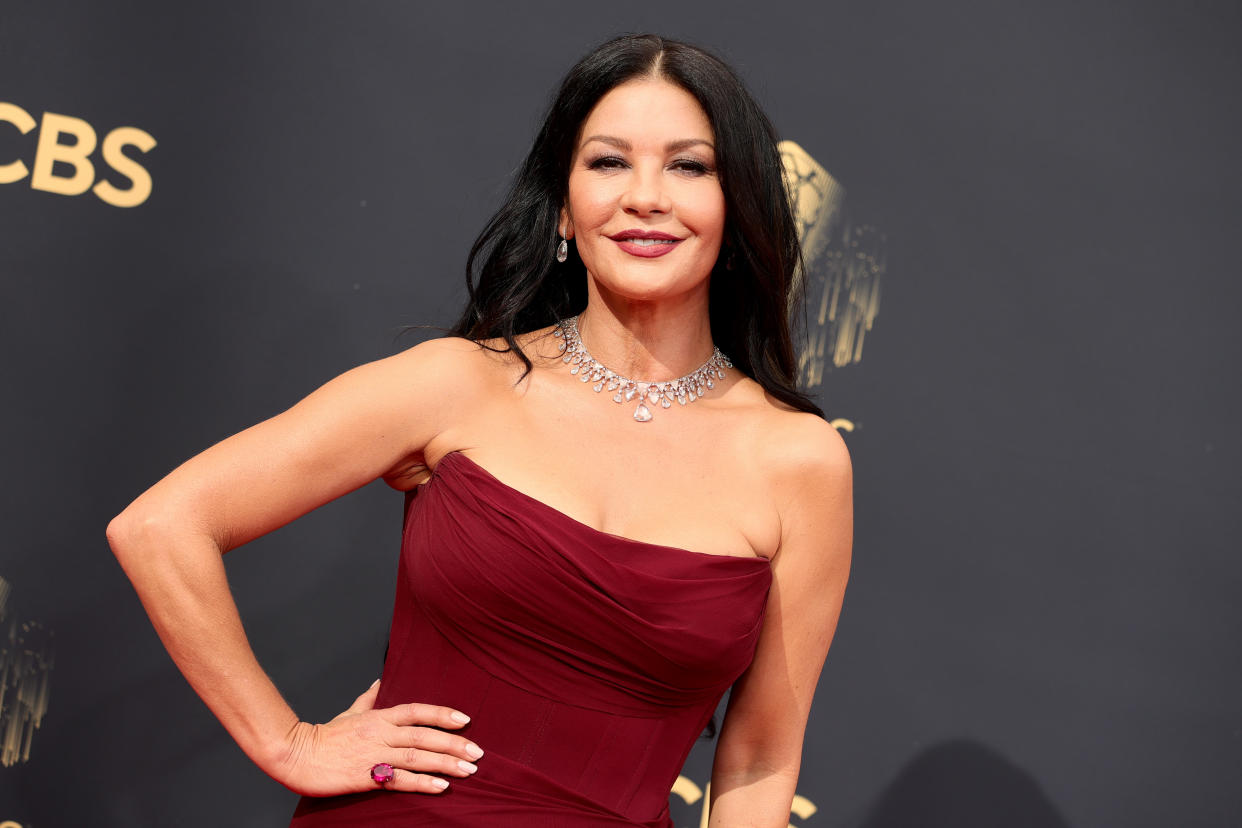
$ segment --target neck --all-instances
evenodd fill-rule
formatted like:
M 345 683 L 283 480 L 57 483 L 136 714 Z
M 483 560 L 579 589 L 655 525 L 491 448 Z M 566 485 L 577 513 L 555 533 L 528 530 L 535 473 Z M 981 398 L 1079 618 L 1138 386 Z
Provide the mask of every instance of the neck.
M 697 369 L 712 356 L 714 349 L 706 301 L 687 302 L 665 301 L 658 302 L 606 301 L 592 293 L 587 308 L 579 315 L 578 330 L 584 345 L 598 361 L 616 373 L 641 381 L 665 381 L 683 376 Z

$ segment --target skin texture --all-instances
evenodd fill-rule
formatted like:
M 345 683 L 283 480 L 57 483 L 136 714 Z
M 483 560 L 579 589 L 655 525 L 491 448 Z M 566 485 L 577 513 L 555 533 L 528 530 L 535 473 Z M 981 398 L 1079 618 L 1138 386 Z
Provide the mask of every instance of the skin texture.
M 296 792 L 322 795 L 370 789 L 369 766 L 388 761 L 398 769 L 393 788 L 435 794 L 434 782 L 487 770 L 478 748 L 454 732 L 453 710 L 417 704 L 374 710 L 375 686 L 328 724 L 301 722 L 254 659 L 225 581 L 222 554 L 380 476 L 396 489 L 412 489 L 449 451 L 461 451 L 509 485 L 601 531 L 711 554 L 757 555 L 770 559 L 774 578 L 755 661 L 735 686 L 721 731 L 712 776 L 711 826 L 786 826 L 797 781 L 805 726 L 816 684 L 836 625 L 849 569 L 852 537 L 851 468 L 845 445 L 835 430 L 816 416 L 787 409 L 735 370 L 699 402 L 658 411 L 651 423 L 635 423 L 631 406 L 616 405 L 569 375 L 546 328 L 519 337 L 534 366 L 524 381 L 519 360 L 455 337 L 435 340 L 342 374 L 285 412 L 207 449 L 144 493 L 108 526 L 108 539 L 180 670 L 249 756 L 269 774 Z M 711 125 L 693 97 L 661 79 L 643 79 L 620 85 L 601 100 L 583 125 L 560 220 L 588 268 L 588 305 L 579 322 L 583 340 L 601 363 L 636 380 L 672 379 L 695 369 L 713 352 L 708 307 L 709 279 L 724 228 L 724 201 L 714 170 Z M 628 253 L 610 236 L 631 229 L 656 230 L 681 240 L 668 254 L 652 259 Z M 652 458 L 652 464 L 615 462 L 617 458 Z

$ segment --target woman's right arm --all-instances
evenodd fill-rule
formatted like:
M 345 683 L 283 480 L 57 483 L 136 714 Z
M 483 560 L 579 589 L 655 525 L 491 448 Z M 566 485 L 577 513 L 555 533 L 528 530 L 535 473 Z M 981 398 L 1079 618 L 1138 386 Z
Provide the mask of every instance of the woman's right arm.
M 437 793 L 444 780 L 432 774 L 466 776 L 480 752 L 466 738 L 444 731 L 462 727 L 449 708 L 412 703 L 374 711 L 375 685 L 332 722 L 316 725 L 301 722 L 255 659 L 227 583 L 221 554 L 281 526 L 323 504 L 379 477 L 393 475 L 422 457 L 423 448 L 479 390 L 477 345 L 460 339 L 433 340 L 387 359 L 361 366 L 334 379 L 285 412 L 225 440 L 184 463 L 136 499 L 107 526 L 108 541 L 137 592 L 167 650 L 188 681 L 245 752 L 265 772 L 299 794 L 328 795 L 376 788 L 367 771 L 376 763 L 387 762 L 399 770 L 389 788 Z

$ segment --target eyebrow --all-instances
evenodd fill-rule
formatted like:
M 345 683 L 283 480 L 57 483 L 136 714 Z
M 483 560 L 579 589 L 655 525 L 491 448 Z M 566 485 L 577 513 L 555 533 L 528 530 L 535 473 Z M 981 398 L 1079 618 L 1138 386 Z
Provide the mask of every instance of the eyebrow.
M 676 152 L 697 145 L 703 145 L 714 151 L 714 145 L 709 141 L 702 139 L 681 139 L 667 143 L 664 149 L 668 152 Z M 621 138 L 605 135 L 593 135 L 582 141 L 583 146 L 593 141 L 598 141 L 618 148 L 625 151 L 629 151 L 633 148 L 629 141 Z

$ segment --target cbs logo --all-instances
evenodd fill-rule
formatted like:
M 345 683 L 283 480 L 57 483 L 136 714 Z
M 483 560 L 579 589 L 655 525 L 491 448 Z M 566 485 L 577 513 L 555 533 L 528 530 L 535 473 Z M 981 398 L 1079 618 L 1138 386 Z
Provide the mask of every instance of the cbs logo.
M 11 103 L 0 102 L 0 123 L 12 124 L 24 135 L 38 128 L 38 139 L 32 169 L 21 160 L 0 164 L 0 184 L 15 183 L 30 175 L 30 188 L 63 195 L 80 195 L 89 189 L 105 203 L 118 207 L 136 207 L 148 199 L 152 189 L 152 179 L 147 170 L 122 152 L 127 147 L 133 147 L 145 154 L 156 146 L 156 141 L 149 133 L 135 127 L 117 127 L 106 134 L 100 147 L 103 163 L 130 182 L 129 188 L 119 188 L 104 178 L 96 182 L 95 166 L 90 157 L 99 144 L 96 130 L 83 119 L 44 111 L 40 125 L 26 110 Z M 56 164 L 72 169 L 72 174 L 56 174 Z

